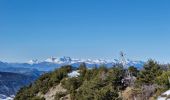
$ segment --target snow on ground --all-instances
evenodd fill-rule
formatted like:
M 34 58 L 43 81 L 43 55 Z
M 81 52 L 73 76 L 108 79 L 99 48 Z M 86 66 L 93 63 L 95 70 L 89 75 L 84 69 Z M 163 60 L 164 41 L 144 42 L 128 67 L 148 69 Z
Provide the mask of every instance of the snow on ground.
M 12 95 L 9 97 L 5 96 L 7 95 L 0 94 L 0 100 L 13 100 L 15 96 L 13 95 Z
M 170 90 L 167 91 L 162 94 L 163 95 L 170 95 Z
M 79 71 L 77 70 L 78 71 L 73 71 L 70 73 L 68 73 L 68 76 L 71 77 L 77 77 L 81 74 L 77 72 Z
M 166 99 L 168 98 L 166 97 L 170 95 L 170 90 L 167 91 L 162 94 L 162 95 L 157 98 L 157 100 L 170 100 L 170 98 Z

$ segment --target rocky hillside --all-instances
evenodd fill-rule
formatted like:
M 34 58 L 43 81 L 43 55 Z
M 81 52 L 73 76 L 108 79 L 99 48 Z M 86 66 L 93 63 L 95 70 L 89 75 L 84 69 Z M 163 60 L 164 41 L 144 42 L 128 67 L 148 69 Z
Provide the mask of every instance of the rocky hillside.
M 17 94 L 15 98 L 15 100 L 123 100 L 151 100 L 155 99 L 164 91 L 168 90 L 170 87 L 168 79 L 169 74 L 170 76 L 170 71 L 161 65 L 156 62 L 152 60 L 150 60 L 144 65 L 144 69 L 140 70 L 132 66 L 127 69 L 125 69 L 120 65 L 118 65 L 108 68 L 104 66 L 97 67 L 93 67 L 93 69 L 89 69 L 87 68 L 85 63 L 82 64 L 76 69 L 69 65 L 65 66 L 62 67 L 52 72 L 44 74 L 40 78 L 30 85 L 21 89 L 20 90 Z M 127 71 L 132 75 L 128 76 L 127 76 Z
M 64 98 L 64 100 L 89 100 L 103 98 L 107 99 L 107 100 L 119 98 L 118 90 L 120 90 L 124 89 L 124 87 L 121 82 L 122 76 L 124 72 L 125 71 L 121 68 L 117 67 L 108 69 L 105 67 L 96 68 L 92 69 L 87 69 L 84 63 L 77 70 L 76 68 L 77 73 L 75 75 L 75 71 L 73 71 L 72 66 L 64 66 L 50 73 L 47 73 L 43 75 L 35 82 L 31 85 L 27 87 L 22 88 L 18 93 L 15 98 L 15 100 L 35 100 L 33 99 L 40 100 L 58 100 Z M 115 78 L 111 78 L 112 74 Z M 116 76 L 120 76 L 121 77 L 116 77 Z M 115 81 L 114 83 L 112 82 Z

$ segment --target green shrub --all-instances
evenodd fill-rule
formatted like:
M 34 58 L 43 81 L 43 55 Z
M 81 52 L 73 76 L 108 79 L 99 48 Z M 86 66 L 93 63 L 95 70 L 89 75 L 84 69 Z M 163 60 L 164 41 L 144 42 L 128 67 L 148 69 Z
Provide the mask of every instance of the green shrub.
M 60 92 L 58 93 L 56 93 L 55 96 L 55 100 L 60 100 L 60 98 L 66 96 L 66 93 Z

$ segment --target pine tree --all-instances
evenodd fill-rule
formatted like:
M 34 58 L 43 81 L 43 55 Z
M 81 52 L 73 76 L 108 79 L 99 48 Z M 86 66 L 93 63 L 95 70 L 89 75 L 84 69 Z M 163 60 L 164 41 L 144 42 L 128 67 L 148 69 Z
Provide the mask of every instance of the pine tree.
M 132 66 L 131 65 L 128 69 L 131 74 L 136 77 L 139 71 L 138 71 L 136 67 Z
M 86 73 L 87 69 L 86 65 L 87 64 L 83 63 L 81 65 L 80 63 L 79 69 L 81 76 L 84 77 Z
M 141 71 L 140 71 L 138 79 L 138 81 L 140 84 L 144 84 L 149 85 L 153 84 L 156 79 L 156 77 L 160 76 L 162 74 L 162 70 L 158 63 L 153 60 L 149 60 L 144 66 L 144 69 Z

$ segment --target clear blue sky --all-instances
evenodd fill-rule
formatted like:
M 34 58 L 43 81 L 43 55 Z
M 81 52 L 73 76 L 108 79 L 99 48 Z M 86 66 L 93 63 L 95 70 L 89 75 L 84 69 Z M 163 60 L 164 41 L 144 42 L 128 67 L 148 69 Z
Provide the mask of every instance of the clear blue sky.
M 26 61 L 32 59 L 38 59 L 42 60 L 48 57 L 53 56 L 70 56 L 74 58 L 93 58 L 91 59 L 100 58 L 105 59 L 118 58 L 119 51 L 123 50 L 127 55 L 128 58 L 138 60 L 147 60 L 148 58 L 152 58 L 161 62 L 170 62 L 170 0 L 0 0 L 0 60 L 4 61 L 15 62 L 21 62 Z

